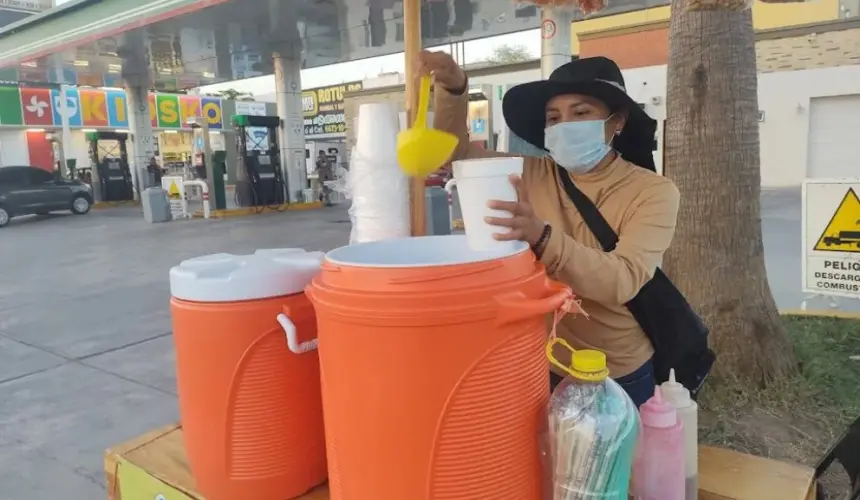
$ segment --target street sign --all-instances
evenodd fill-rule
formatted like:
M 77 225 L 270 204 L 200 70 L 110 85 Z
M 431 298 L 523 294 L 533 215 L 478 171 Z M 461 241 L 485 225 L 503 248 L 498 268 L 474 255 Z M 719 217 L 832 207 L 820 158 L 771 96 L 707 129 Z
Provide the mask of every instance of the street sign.
M 164 176 L 162 179 L 162 188 L 168 191 L 169 205 L 173 219 L 175 220 L 184 216 L 184 209 L 183 205 L 185 202 L 184 198 L 185 194 L 184 182 L 184 178 L 180 176 Z
M 855 298 L 860 298 L 860 197 L 860 179 L 806 179 L 802 189 L 803 291 L 807 293 Z
M 544 19 L 541 24 L 541 35 L 543 39 L 547 40 L 551 39 L 555 36 L 557 29 L 556 23 L 551 19 Z
M 172 181 L 169 188 L 168 193 L 169 197 L 178 199 L 181 198 L 179 189 L 175 181 Z

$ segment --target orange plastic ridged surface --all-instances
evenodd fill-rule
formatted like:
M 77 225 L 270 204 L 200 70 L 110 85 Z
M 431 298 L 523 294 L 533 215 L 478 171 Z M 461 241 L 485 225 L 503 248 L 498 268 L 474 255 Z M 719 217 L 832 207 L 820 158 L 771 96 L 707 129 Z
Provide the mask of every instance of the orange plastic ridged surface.
M 299 496 L 325 480 L 327 476 L 319 378 L 319 361 L 316 351 L 296 355 L 288 349 L 284 332 L 274 318 L 284 311 L 296 325 L 301 341 L 315 337 L 315 320 L 312 307 L 303 293 L 288 297 L 231 303 L 197 303 L 173 299 L 171 303 L 177 358 L 177 380 L 186 451 L 199 491 L 209 500 L 283 500 Z
M 533 332 L 510 339 L 477 363 L 456 388 L 444 412 L 435 447 L 434 459 L 431 465 L 430 497 L 434 500 L 473 500 L 479 498 L 505 498 L 513 492 L 530 495 L 522 498 L 537 498 L 540 493 L 540 461 L 534 445 L 540 430 L 535 415 L 547 406 L 548 373 L 546 363 L 532 354 L 545 346 L 545 330 L 537 327 Z M 519 367 L 515 371 L 508 367 Z M 492 386 L 498 390 L 488 390 Z
M 550 282 L 530 251 L 496 261 L 421 268 L 364 268 L 326 263 L 306 292 L 316 308 L 331 500 L 471 500 L 490 499 L 540 500 L 539 425 L 549 396 L 548 368 L 544 353 L 545 315 L 561 305 L 561 288 Z

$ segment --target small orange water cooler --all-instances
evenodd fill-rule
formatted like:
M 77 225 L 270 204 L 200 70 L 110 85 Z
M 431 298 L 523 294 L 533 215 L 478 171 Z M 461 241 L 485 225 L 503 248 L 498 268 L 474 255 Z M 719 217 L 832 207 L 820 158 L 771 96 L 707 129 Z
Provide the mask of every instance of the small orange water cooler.
M 352 245 L 329 252 L 320 272 L 306 290 L 317 312 L 331 500 L 540 500 L 542 485 L 538 436 L 544 423 L 549 391 L 545 315 L 559 309 L 570 297 L 570 290 L 547 279 L 545 271 L 525 244 L 513 254 L 470 251 L 464 236 L 431 236 Z
M 251 255 L 218 254 L 187 260 L 170 270 L 171 306 L 175 344 L 180 411 L 188 459 L 198 488 L 207 500 L 284 500 L 298 496 L 326 480 L 326 464 L 314 311 L 303 290 L 318 271 L 324 254 L 296 249 L 261 250 Z

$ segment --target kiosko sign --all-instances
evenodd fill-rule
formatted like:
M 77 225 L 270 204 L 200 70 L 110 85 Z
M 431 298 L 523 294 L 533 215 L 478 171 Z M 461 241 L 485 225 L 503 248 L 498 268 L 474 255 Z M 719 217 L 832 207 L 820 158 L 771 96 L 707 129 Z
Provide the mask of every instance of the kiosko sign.
M 860 179 L 844 179 L 840 180 L 806 180 L 803 185 L 803 207 L 802 218 L 804 251 L 803 268 L 803 291 L 808 293 L 860 298 L 860 196 Z
M 23 126 L 61 126 L 62 122 L 60 91 L 56 89 L 0 86 L 0 125 Z M 66 94 L 66 111 L 71 127 L 107 128 L 129 128 L 128 102 L 124 91 L 108 91 L 92 89 L 67 89 Z M 190 117 L 205 117 L 211 129 L 223 129 L 221 100 L 214 98 L 167 94 L 149 94 L 151 125 L 156 128 L 190 128 L 187 122 Z
M 346 124 L 344 109 L 344 95 L 348 92 L 363 90 L 362 81 L 307 90 L 302 93 L 302 102 L 304 122 L 304 133 L 306 137 L 315 138 L 329 138 L 345 136 Z

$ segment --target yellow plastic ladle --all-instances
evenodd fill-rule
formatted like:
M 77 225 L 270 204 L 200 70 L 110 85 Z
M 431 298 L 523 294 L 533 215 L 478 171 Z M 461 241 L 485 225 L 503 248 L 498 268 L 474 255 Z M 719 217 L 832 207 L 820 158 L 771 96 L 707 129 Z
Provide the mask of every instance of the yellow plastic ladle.
M 423 76 L 420 82 L 419 100 L 416 118 L 411 128 L 399 133 L 397 139 L 397 157 L 400 167 L 406 174 L 416 177 L 425 177 L 442 167 L 450 158 L 458 144 L 459 140 L 455 135 L 439 130 L 426 127 L 429 108 L 430 88 L 431 84 L 429 76 Z

